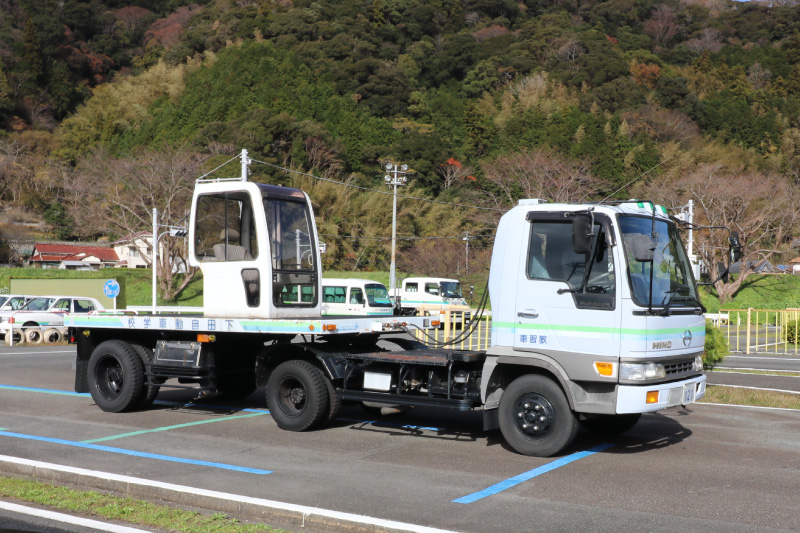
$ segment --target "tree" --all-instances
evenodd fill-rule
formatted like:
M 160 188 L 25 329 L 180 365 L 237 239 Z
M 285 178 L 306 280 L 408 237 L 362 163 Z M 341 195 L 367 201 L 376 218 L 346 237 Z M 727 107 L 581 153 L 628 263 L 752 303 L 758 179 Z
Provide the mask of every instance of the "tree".
M 796 186 L 783 176 L 725 169 L 721 164 L 705 164 L 671 182 L 664 180 L 648 187 L 646 193 L 665 206 L 678 208 L 692 198 L 695 203 L 695 223 L 699 225 L 722 226 L 738 232 L 743 251 L 740 273 L 727 282 L 717 281 L 714 286 L 722 304 L 733 298 L 744 282 L 755 271 L 750 263 L 782 253 L 781 248 L 790 237 L 800 221 L 800 195 Z M 720 276 L 719 264 L 728 265 L 728 233 L 723 231 L 694 231 L 695 249 L 700 251 L 701 258 L 708 269 L 712 280 Z
M 459 161 L 457 159 L 450 157 L 445 163 L 441 164 L 437 170 L 437 172 L 443 179 L 442 189 L 445 190 L 457 184 L 458 181 L 468 179 L 475 180 L 475 177 L 470 175 L 472 171 L 469 167 L 465 166 Z
M 100 149 L 80 161 L 74 174 L 67 202 L 77 227 L 103 231 L 113 235 L 128 236 L 144 231 L 149 233 L 152 227 L 152 209 L 158 209 L 158 226 L 186 226 L 195 179 L 200 173 L 203 158 L 180 149 L 165 148 L 158 150 L 143 149 L 130 156 L 116 159 Z M 196 275 L 197 269 L 188 267 L 186 244 L 183 240 L 166 237 L 159 241 L 158 286 L 164 301 L 172 301 Z M 149 262 L 152 257 L 150 249 L 140 249 L 140 254 Z M 180 279 L 177 273 L 178 265 L 186 265 L 187 273 Z
M 548 148 L 537 148 L 500 156 L 483 164 L 483 172 L 493 187 L 487 189 L 488 197 L 495 207 L 511 207 L 521 198 L 542 198 L 556 202 L 570 202 L 583 200 L 600 190 L 601 183 L 591 175 L 589 162 L 584 160 L 570 160 Z

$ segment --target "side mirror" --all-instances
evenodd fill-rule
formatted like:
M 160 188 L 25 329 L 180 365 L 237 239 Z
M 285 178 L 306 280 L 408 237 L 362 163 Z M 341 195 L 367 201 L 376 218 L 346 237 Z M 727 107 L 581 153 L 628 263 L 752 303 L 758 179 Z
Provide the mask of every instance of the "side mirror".
M 578 255 L 583 255 L 588 254 L 591 250 L 592 233 L 591 232 L 591 220 L 585 216 L 576 216 L 572 222 L 572 243 L 574 252 Z
M 632 236 L 629 242 L 634 259 L 638 262 L 652 262 L 654 258 L 654 253 L 655 247 L 653 241 L 648 235 L 637 234 Z
M 743 255 L 742 248 L 739 238 L 738 232 L 733 231 L 729 238 L 731 262 L 733 263 L 737 262 L 742 259 Z

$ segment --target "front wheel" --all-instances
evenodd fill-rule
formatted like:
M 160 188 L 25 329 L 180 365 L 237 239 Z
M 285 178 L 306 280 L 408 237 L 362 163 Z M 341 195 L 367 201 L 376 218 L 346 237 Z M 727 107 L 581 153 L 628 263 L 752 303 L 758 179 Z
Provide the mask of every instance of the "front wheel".
M 308 362 L 300 360 L 290 360 L 279 365 L 272 371 L 267 384 L 267 401 L 270 412 L 279 428 L 291 431 L 303 431 L 314 428 L 329 416 L 329 392 L 326 383 L 326 378 L 321 370 Z
M 531 456 L 547 457 L 557 454 L 574 440 L 578 429 L 578 421 L 560 387 L 549 378 L 539 375 L 526 375 L 518 378 L 510 384 L 501 397 L 498 416 L 501 431 L 507 443 L 518 453 Z
M 122 412 L 137 407 L 144 392 L 144 371 L 142 362 L 132 346 L 126 342 L 115 340 L 101 342 L 94 350 L 89 360 L 88 375 L 91 395 L 96 404 L 105 412 Z

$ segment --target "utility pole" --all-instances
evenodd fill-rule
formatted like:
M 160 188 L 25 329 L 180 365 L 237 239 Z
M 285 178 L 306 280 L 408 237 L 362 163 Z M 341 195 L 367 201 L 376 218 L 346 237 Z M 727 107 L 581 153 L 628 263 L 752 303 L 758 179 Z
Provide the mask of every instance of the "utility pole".
M 465 231 L 465 235 L 462 240 L 465 240 L 466 252 L 465 273 L 468 275 L 469 273 L 469 244 L 470 238 L 469 231 Z
M 392 227 L 391 255 L 390 272 L 390 284 L 389 291 L 390 295 L 395 296 L 396 278 L 396 222 L 397 200 L 397 186 L 406 184 L 407 179 L 405 175 L 408 169 L 406 164 L 399 165 L 388 162 L 384 165 L 387 173 L 384 177 L 386 184 L 393 186 L 393 204 Z

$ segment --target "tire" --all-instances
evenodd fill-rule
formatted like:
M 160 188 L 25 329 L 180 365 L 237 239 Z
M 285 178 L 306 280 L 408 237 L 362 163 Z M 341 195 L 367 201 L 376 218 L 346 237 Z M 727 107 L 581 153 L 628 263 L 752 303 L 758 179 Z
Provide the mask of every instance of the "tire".
M 320 369 L 305 361 L 299 360 L 291 360 L 278 365 L 271 374 L 267 384 L 267 403 L 272 416 L 276 423 L 281 429 L 298 432 L 312 429 L 324 421 L 329 413 L 329 395 L 326 383 L 326 378 Z
M 10 346 L 12 343 L 12 339 L 14 344 L 18 344 L 23 340 L 23 336 L 20 331 L 10 330 L 5 336 L 5 344 Z
M 23 327 L 25 339 L 27 343 L 34 344 L 38 344 L 43 342 L 43 338 L 41 329 L 37 326 L 31 326 L 25 325 Z
M 58 329 L 52 328 L 48 328 L 50 329 L 45 330 L 42 335 L 45 343 L 57 343 L 61 341 L 63 337 L 61 333 Z
M 67 327 L 63 327 L 59 329 L 60 335 L 61 333 L 62 340 L 69 342 L 69 328 Z
M 531 456 L 548 457 L 559 453 L 573 441 L 577 433 L 579 424 L 576 416 L 571 410 L 568 402 L 561 388 L 549 378 L 539 375 L 524 375 L 513 381 L 501 396 L 498 413 L 500 429 L 507 443 L 518 453 Z
M 144 361 L 153 362 L 153 352 L 152 350 L 141 345 L 133 344 L 131 346 L 136 353 L 143 365 L 143 388 L 142 393 L 136 406 L 137 409 L 145 409 L 153 403 L 160 389 L 159 385 L 144 385 L 144 382 L 148 380 L 144 374 Z M 163 383 L 163 378 L 154 378 L 158 383 Z
M 95 402 L 103 411 L 119 413 L 137 407 L 144 393 L 144 371 L 142 362 L 139 356 L 131 345 L 122 341 L 112 340 L 103 342 L 95 348 L 89 360 L 88 371 L 89 386 L 92 397 Z
M 633 428 L 642 416 L 639 412 L 632 414 L 613 415 L 593 414 L 584 414 L 579 424 L 585 429 L 595 434 L 611 436 L 621 434 Z

